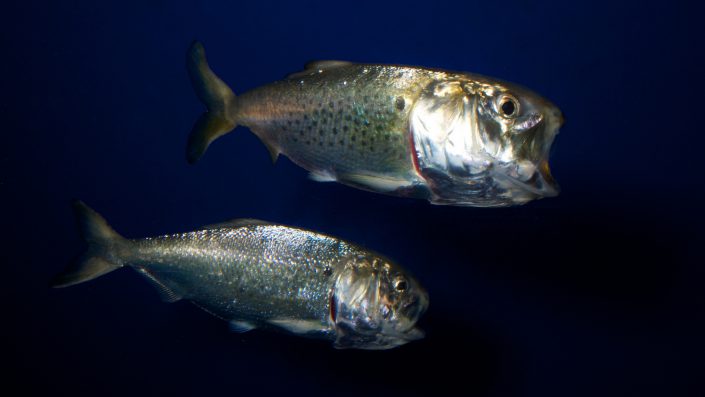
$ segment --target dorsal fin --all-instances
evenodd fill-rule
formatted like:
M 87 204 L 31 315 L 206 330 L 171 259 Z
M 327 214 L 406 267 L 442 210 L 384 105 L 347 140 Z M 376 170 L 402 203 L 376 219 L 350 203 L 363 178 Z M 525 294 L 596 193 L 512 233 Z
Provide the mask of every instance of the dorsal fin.
M 304 69 L 307 70 L 327 70 L 338 67 L 351 65 L 354 63 L 349 61 L 335 60 L 313 60 L 315 61 L 310 61 L 305 64 Z
M 335 60 L 317 60 L 305 63 L 304 70 L 290 74 L 286 78 L 297 78 L 309 75 L 316 72 L 328 70 L 344 66 L 352 65 L 354 62 Z
M 260 225 L 272 225 L 272 223 L 265 221 L 256 219 L 244 218 L 241 218 L 213 224 L 206 225 L 200 228 L 203 230 L 219 229 L 228 228 L 235 228 L 247 226 Z

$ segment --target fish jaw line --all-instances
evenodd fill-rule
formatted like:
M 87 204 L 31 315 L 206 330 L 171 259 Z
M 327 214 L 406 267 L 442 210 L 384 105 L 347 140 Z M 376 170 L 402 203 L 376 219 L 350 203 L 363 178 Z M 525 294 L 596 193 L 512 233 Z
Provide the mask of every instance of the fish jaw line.
M 389 349 L 424 337 L 424 332 L 415 326 L 417 322 L 428 306 L 428 294 L 419 286 L 415 280 L 411 280 L 414 295 L 400 308 L 385 292 L 381 285 L 386 284 L 383 270 L 374 270 L 360 278 L 358 271 L 344 270 L 339 273 L 330 291 L 329 301 L 330 305 L 328 320 L 336 335 L 335 348 L 354 348 L 372 350 Z M 406 308 L 412 308 L 411 312 L 407 312 Z
M 498 190 L 497 182 L 494 177 L 495 165 L 506 150 L 501 141 L 495 141 L 487 138 L 478 114 L 480 103 L 479 97 L 463 95 L 461 103 L 459 97 L 455 103 L 446 102 L 447 107 L 434 106 L 432 97 L 421 100 L 416 103 L 411 115 L 410 124 L 417 173 L 423 178 L 430 192 L 430 201 L 435 204 L 468 205 L 483 207 L 509 206 L 516 203 Z M 488 184 L 488 178 L 493 179 Z

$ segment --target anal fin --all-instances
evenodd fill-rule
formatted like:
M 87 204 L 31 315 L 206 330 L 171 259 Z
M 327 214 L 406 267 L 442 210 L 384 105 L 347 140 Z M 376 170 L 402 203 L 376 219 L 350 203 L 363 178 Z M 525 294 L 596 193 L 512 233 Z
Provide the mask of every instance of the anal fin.
M 269 152 L 272 163 L 273 164 L 275 164 L 277 160 L 280 153 L 279 149 L 270 143 L 264 140 L 262 140 L 263 143 Z
M 173 303 L 182 299 L 182 296 L 174 291 L 168 287 L 145 268 L 137 268 L 138 272 L 150 281 L 156 287 L 162 301 L 169 303 Z
M 252 330 L 258 327 L 255 325 L 249 322 L 241 320 L 232 320 L 230 321 L 229 322 L 229 327 L 232 332 L 240 333 L 244 333 Z

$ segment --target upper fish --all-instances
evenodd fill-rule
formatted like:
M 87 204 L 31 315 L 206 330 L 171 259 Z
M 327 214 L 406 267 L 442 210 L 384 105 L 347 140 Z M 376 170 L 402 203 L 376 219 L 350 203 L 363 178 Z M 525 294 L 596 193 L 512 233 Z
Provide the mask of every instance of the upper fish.
M 140 239 L 127 239 L 116 233 L 100 215 L 81 202 L 75 202 L 74 207 L 80 231 L 88 244 L 88 249 L 75 265 L 54 279 L 53 287 L 65 287 L 90 280 L 124 266 L 132 267 L 156 286 L 165 301 L 172 302 L 185 298 L 213 315 L 229 321 L 233 330 L 242 332 L 257 328 L 273 328 L 304 336 L 331 340 L 336 348 L 389 349 L 423 337 L 423 332 L 414 325 L 428 307 L 428 295 L 413 277 L 387 258 L 336 238 L 305 230 L 251 219 L 242 219 L 206 226 L 199 230 Z
M 274 160 L 282 153 L 310 172 L 312 179 L 320 181 L 337 181 L 350 186 L 391 195 L 424 198 L 435 204 L 487 207 L 497 207 L 523 204 L 533 199 L 558 195 L 559 188 L 550 173 L 548 158 L 551 145 L 563 121 L 562 112 L 549 101 L 521 86 L 480 75 L 417 67 L 329 61 L 310 62 L 302 71 L 237 96 L 209 67 L 202 44 L 194 42 L 187 53 L 187 66 L 194 89 L 207 108 L 193 127 L 187 146 L 187 159 L 191 164 L 200 158 L 212 141 L 241 125 L 246 126 L 265 144 Z

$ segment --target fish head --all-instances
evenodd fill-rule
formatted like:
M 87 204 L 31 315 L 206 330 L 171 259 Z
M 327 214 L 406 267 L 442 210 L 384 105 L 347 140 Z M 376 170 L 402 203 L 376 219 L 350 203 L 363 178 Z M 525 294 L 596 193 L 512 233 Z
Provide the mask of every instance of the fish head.
M 379 257 L 356 256 L 348 259 L 337 276 L 331 295 L 331 314 L 330 319 L 336 330 L 335 348 L 351 348 L 377 350 L 392 348 L 423 337 L 424 333 L 415 324 L 428 307 L 428 295 L 418 282 L 389 261 Z
M 438 81 L 427 87 L 412 109 L 410 123 L 416 158 L 417 171 L 427 183 L 431 192 L 431 201 L 437 204 L 467 205 L 492 207 L 522 204 L 537 198 L 555 196 L 559 190 L 548 166 L 549 151 L 564 119 L 559 109 L 547 100 L 525 88 L 510 83 L 498 82 L 481 76 L 467 75 L 444 81 Z

